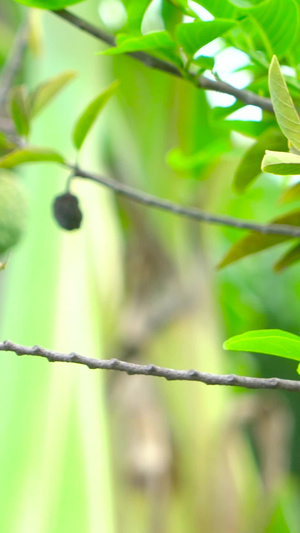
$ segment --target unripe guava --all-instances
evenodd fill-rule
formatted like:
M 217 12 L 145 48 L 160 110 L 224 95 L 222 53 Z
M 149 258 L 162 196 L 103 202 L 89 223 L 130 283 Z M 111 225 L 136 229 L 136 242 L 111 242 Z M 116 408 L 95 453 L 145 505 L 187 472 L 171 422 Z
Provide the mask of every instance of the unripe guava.
M 67 193 L 56 197 L 53 206 L 53 210 L 55 218 L 59 225 L 63 228 L 70 231 L 79 228 L 81 224 L 82 219 L 82 215 L 77 197 L 67 192 Z
M 4 253 L 17 244 L 21 237 L 24 231 L 27 219 L 27 202 L 25 194 L 22 188 L 13 174 L 5 173 L 0 172 L 0 254 Z

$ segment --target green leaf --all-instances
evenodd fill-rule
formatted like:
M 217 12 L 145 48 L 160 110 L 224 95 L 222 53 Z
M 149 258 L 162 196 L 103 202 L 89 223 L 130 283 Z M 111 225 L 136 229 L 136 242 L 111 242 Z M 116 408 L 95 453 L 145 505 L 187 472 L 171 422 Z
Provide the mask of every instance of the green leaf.
M 256 253 L 287 241 L 294 238 L 290 236 L 280 235 L 266 235 L 253 232 L 240 240 L 231 247 L 218 266 L 218 268 L 222 268 L 252 254 Z M 300 226 L 300 210 L 295 210 L 271 221 L 272 224 L 284 224 L 294 226 Z
M 296 149 L 300 151 L 300 119 L 288 90 L 286 82 L 281 72 L 278 60 L 275 55 L 270 65 L 269 74 L 269 86 L 271 98 L 278 123 L 283 133 Z
M 5 254 L 18 243 L 24 233 L 27 220 L 28 208 L 27 199 L 24 191 L 14 176 L 2 171 L 0 177 L 0 255 Z
M 7 262 L 9 261 L 4 261 L 6 262 L 0 262 L 0 271 L 5 270 L 6 266 L 7 268 Z
M 195 11 L 192 10 L 189 5 L 188 0 L 168 0 L 168 1 L 180 10 L 183 14 L 193 17 L 195 17 Z
M 75 146 L 78 151 L 81 147 L 91 127 L 99 114 L 107 102 L 110 98 L 116 91 L 120 81 L 115 81 L 103 92 L 94 99 L 87 107 L 79 118 L 75 126 L 73 137 L 73 141 Z
M 65 8 L 65 7 L 79 3 L 86 0 L 13 0 L 15 1 L 26 6 L 31 7 L 39 8 L 43 9 L 58 10 Z
M 218 37 L 219 37 L 236 25 L 236 21 L 221 19 L 215 19 L 214 21 L 205 21 L 197 20 L 192 23 L 183 23 L 176 26 L 176 38 L 189 56 L 193 56 L 198 50 Z
M 228 141 L 225 139 L 221 139 L 219 140 L 215 140 L 214 142 L 207 145 L 202 149 L 198 151 L 191 154 L 185 154 L 182 149 L 178 147 L 171 150 L 167 155 L 167 161 L 172 169 L 178 172 L 183 172 L 190 171 L 197 169 L 203 165 L 209 164 L 213 162 L 225 152 L 229 149 Z
M 212 118 L 217 121 L 220 121 L 225 119 L 233 113 L 244 107 L 244 104 L 240 101 L 236 100 L 233 104 L 227 107 L 222 107 L 218 106 L 214 108 L 211 110 Z M 223 123 L 222 126 L 223 128 Z
M 240 23 L 232 43 L 238 48 L 245 49 L 245 43 L 249 42 L 248 51 L 251 58 L 256 62 L 264 64 L 266 58 L 260 53 L 264 50 L 270 59 L 274 53 L 281 57 L 289 51 L 293 51 L 295 47 L 297 36 L 299 32 L 299 12 L 297 0 L 264 0 L 266 1 L 231 0 L 233 4 L 237 6 L 232 14 L 219 14 L 223 12 L 218 9 L 213 13 L 212 9 L 208 8 L 216 17 L 238 18 Z M 214 4 L 223 4 L 215 0 Z
M 259 122 L 254 121 L 234 120 L 228 119 L 221 122 L 221 127 L 227 130 L 232 130 L 236 132 L 240 133 L 248 137 L 254 138 L 258 138 L 266 129 L 270 127 L 270 123 L 266 121 L 266 122 L 261 121 Z M 275 120 L 272 125 L 276 125 Z
M 249 8 L 253 7 L 253 4 L 248 0 L 229 0 L 232 4 L 240 8 Z M 262 0 L 258 0 L 260 1 Z M 254 2 L 255 4 L 255 1 Z
M 0 159 L 0 168 L 12 168 L 25 163 L 44 162 L 54 162 L 62 164 L 66 163 L 61 155 L 56 152 L 52 150 L 39 147 L 32 147 L 16 150 L 1 158 Z
M 284 203 L 288 203 L 299 200 L 300 196 L 300 181 L 293 186 L 286 190 L 282 195 L 280 199 L 281 202 Z
M 294 147 L 290 141 L 288 141 L 288 146 L 289 152 L 293 154 L 300 155 L 300 152 Z
M 228 0 L 196 0 L 196 2 L 202 6 L 210 12 L 214 17 L 225 18 L 232 18 L 238 14 L 238 9 L 232 5 L 232 3 Z
M 281 152 L 269 151 L 267 150 L 264 157 L 262 161 L 261 167 L 264 172 L 273 174 L 278 175 L 296 175 L 300 174 L 300 155 L 295 154 L 287 152 Z
M 127 21 L 125 27 L 122 29 L 131 32 L 140 32 L 142 22 L 145 12 L 149 5 L 150 0 L 127 0 L 126 3 Z
M 108 49 L 104 51 L 98 52 L 98 55 L 116 55 L 139 51 L 171 49 L 175 49 L 176 43 L 172 39 L 170 35 L 167 31 L 156 31 L 147 34 L 135 37 L 130 36 L 126 34 L 120 34 L 117 38 L 116 47 Z
M 208 70 L 213 70 L 215 61 L 214 57 L 204 56 L 198 56 L 197 58 L 193 59 L 193 64 L 195 64 L 201 68 L 201 69 Z
M 42 110 L 76 75 L 76 72 L 70 70 L 53 77 L 45 82 L 41 84 L 31 93 L 30 98 L 30 112 L 31 116 L 34 116 Z
M 285 331 L 274 329 L 264 330 L 250 331 L 243 334 L 232 337 L 223 343 L 223 349 L 234 351 L 246 351 L 258 353 L 262 353 L 277 356 L 284 358 L 300 361 L 300 337 L 291 333 Z
M 29 132 L 29 108 L 28 97 L 26 88 L 23 84 L 22 86 L 17 86 L 12 88 L 10 92 L 9 99 L 11 115 L 15 124 L 17 131 L 22 135 L 27 137 Z
M 41 10 L 35 9 L 30 9 L 28 15 L 28 47 L 29 51 L 33 54 L 34 58 L 38 58 L 43 54 L 44 39 L 42 18 L 44 14 Z
M 281 133 L 273 128 L 270 128 L 261 134 L 257 141 L 244 155 L 235 173 L 233 184 L 234 190 L 240 193 L 244 191 L 249 184 L 261 173 L 261 162 L 267 147 L 273 150 L 281 150 L 287 149 L 287 142 Z
M 0 132 L 0 155 L 3 155 L 8 152 L 11 151 L 17 147 L 14 143 L 9 140 L 4 133 Z
M 274 266 L 274 268 L 275 272 L 279 272 L 285 269 L 294 263 L 300 260 L 300 244 L 297 244 L 294 246 L 285 253 Z
M 260 3 L 260 4 L 249 9 L 239 10 L 254 19 L 255 19 L 260 28 L 262 33 L 266 36 L 269 44 L 268 48 L 269 48 L 271 52 L 281 56 L 287 52 L 292 47 L 294 42 L 297 37 L 299 30 L 299 15 L 297 3 L 293 0 L 268 0 Z

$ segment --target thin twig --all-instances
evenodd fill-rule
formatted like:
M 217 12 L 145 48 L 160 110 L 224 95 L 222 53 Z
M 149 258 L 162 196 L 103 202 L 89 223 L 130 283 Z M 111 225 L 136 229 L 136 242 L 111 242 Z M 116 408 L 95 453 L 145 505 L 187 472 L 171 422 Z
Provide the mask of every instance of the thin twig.
M 212 80 L 204 76 L 201 76 L 194 81 L 197 87 L 212 91 L 231 95 L 247 105 L 253 105 L 270 112 L 274 112 L 272 104 L 269 98 L 259 96 L 247 90 L 237 88 L 225 82 L 217 80 Z M 114 37 L 97 27 L 66 10 L 51 11 L 52 12 L 83 31 L 106 43 L 111 46 L 116 46 Z M 135 52 L 126 54 L 136 59 L 144 64 L 148 67 L 162 71 L 180 78 L 182 78 L 182 74 L 173 64 L 150 55 L 144 52 Z M 194 77 L 190 72 L 189 76 Z
M 28 26 L 27 21 L 22 24 L 17 34 L 15 42 L 11 53 L 7 62 L 4 67 L 0 82 L 0 109 L 5 105 L 9 91 L 17 74 L 21 68 L 25 50 L 26 50 L 28 33 Z
M 300 392 L 300 381 L 289 380 L 277 378 L 256 378 L 231 374 L 225 375 L 212 374 L 193 370 L 177 370 L 158 366 L 150 364 L 144 365 L 122 361 L 116 359 L 104 360 L 86 357 L 75 353 L 65 354 L 48 350 L 39 346 L 28 347 L 16 344 L 10 341 L 5 341 L 0 344 L 0 351 L 9 352 L 13 352 L 19 356 L 27 355 L 41 357 L 46 359 L 50 362 L 59 362 L 80 364 L 92 369 L 115 370 L 127 373 L 129 375 L 143 375 L 148 376 L 161 377 L 171 381 L 195 381 L 210 385 L 236 386 L 251 389 L 273 389 L 284 390 L 294 392 Z
M 66 164 L 74 173 L 74 177 L 79 177 L 96 182 L 112 190 L 117 194 L 121 195 L 135 202 L 165 211 L 175 215 L 182 216 L 202 222 L 218 225 L 230 227 L 243 230 L 249 230 L 266 235 L 281 235 L 294 238 L 300 237 L 300 228 L 296 226 L 281 224 L 261 224 L 242 219 L 229 216 L 225 216 L 212 214 L 197 208 L 186 207 L 167 200 L 161 199 L 155 196 L 137 190 L 119 182 L 84 170 L 70 164 Z

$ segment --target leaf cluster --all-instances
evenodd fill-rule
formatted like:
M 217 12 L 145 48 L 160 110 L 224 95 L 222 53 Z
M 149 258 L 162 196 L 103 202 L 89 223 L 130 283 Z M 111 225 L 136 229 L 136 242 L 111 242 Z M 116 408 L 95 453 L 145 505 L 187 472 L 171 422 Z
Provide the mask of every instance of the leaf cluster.
M 233 181 L 233 189 L 236 194 L 243 194 L 263 172 L 281 176 L 300 175 L 300 120 L 297 109 L 300 98 L 299 42 L 300 22 L 298 0 L 197 0 L 196 4 L 208 10 L 212 20 L 203 20 L 198 13 L 187 0 L 163 0 L 162 5 L 171 4 L 178 14 L 174 23 L 159 30 L 142 31 L 150 1 L 140 0 L 122 0 L 127 16 L 126 22 L 116 33 L 114 46 L 98 53 L 104 56 L 116 56 L 126 54 L 150 56 L 175 67 L 182 77 L 198 86 L 198 77 L 208 73 L 221 82 L 216 67 L 216 60 L 219 52 L 230 47 L 246 54 L 247 62 L 239 71 L 247 75 L 246 89 L 265 97 L 271 96 L 276 118 L 263 116 L 263 121 L 239 121 L 232 118 L 231 114 L 245 105 L 237 100 L 225 108 L 217 107 L 201 117 L 206 125 L 199 129 L 198 140 L 172 149 L 168 155 L 168 162 L 174 171 L 193 178 L 202 179 L 208 174 L 214 159 L 214 164 L 229 149 L 231 132 L 236 132 L 255 140 L 239 162 Z M 32 120 L 73 77 L 73 73 L 66 73 L 45 83 L 29 94 L 24 86 L 16 87 L 10 92 L 10 113 L 19 134 L 28 140 Z M 300 360 L 300 338 L 277 329 L 247 333 L 229 340 L 225 344 L 226 349 L 247 350 Z M 293 238 L 288 236 L 251 233 L 234 244 L 220 263 L 219 267 L 224 267 L 252 254 L 266 250 Z M 64 157 L 51 150 L 38 147 L 29 147 L 14 150 L 5 136 L 0 137 L 0 148 L 5 154 L 0 160 L 0 167 L 11 168 L 25 162 L 48 161 L 65 164 Z M 76 122 L 72 138 L 75 149 L 80 150 L 94 121 L 117 87 L 116 81 L 88 105 Z M 78 2 L 71 0 L 15 0 L 28 6 L 54 10 L 62 9 Z M 279 272 L 300 260 L 300 241 L 296 240 L 291 247 L 277 262 L 274 268 Z M 300 226 L 300 209 L 293 210 L 274 218 L 271 223 Z M 298 183 L 282 194 L 283 203 L 299 199 L 300 184 Z M 206 54 L 204 47 L 218 39 L 218 52 Z M 284 78 L 278 62 L 290 68 L 290 76 Z
M 33 91 L 28 94 L 25 86 L 17 86 L 12 89 L 10 95 L 9 103 L 11 117 L 20 136 L 24 136 L 28 140 L 32 119 L 49 104 L 52 99 L 64 88 L 69 81 L 75 77 L 75 72 L 65 72 L 43 83 Z M 19 148 L 8 142 L 4 134 L 1 134 L 0 141 L 2 148 L 6 153 L 0 159 L 0 168 L 4 168 L 9 169 L 25 163 L 44 162 L 52 162 L 64 164 L 66 159 L 60 154 L 48 148 L 32 146 L 28 143 L 24 148 Z M 97 117 L 111 96 L 116 92 L 119 82 L 115 81 L 104 91 L 99 94 L 82 112 L 75 123 L 72 139 L 76 151 L 80 150 L 89 132 Z
M 241 193 L 257 175 L 259 171 L 257 164 L 259 159 L 263 156 L 261 167 L 263 172 L 282 176 L 293 175 L 300 175 L 300 119 L 288 89 L 287 84 L 281 72 L 278 60 L 275 55 L 270 65 L 269 74 L 269 88 L 276 118 L 282 134 L 268 130 L 263 132 L 254 146 L 246 153 L 239 166 L 235 175 L 234 186 Z M 252 233 L 234 244 L 218 266 L 221 268 L 249 255 L 269 248 L 286 241 L 290 237 L 259 235 Z M 297 241 L 279 260 L 274 267 L 276 272 L 283 270 L 300 259 L 300 245 Z M 271 221 L 275 224 L 281 224 L 300 225 L 299 210 L 294 210 Z M 298 197 L 299 188 L 297 184 L 286 191 L 283 198 L 290 201 Z M 290 146 L 290 151 L 283 152 L 284 144 Z

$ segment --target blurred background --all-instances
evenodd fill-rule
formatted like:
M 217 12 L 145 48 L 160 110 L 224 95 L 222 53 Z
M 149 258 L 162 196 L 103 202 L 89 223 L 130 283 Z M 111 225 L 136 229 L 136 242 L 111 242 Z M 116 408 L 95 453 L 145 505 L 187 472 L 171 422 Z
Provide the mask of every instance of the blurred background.
M 2 353 L 0 362 L 0 531 L 4 533 L 182 533 L 299 532 L 300 410 L 298 395 L 217 387 L 97 371 Z M 79 231 L 68 233 L 59 228 L 52 215 L 53 197 L 64 192 L 68 176 L 67 171 L 51 163 L 22 166 L 17 172 L 28 197 L 29 211 L 26 234 L 18 247 L 10 254 L 6 270 L 0 274 L 0 339 L 101 358 L 115 358 L 183 369 L 194 368 L 208 372 L 296 379 L 295 363 L 270 356 L 223 352 L 222 341 L 247 329 L 280 328 L 299 334 L 299 264 L 278 276 L 270 268 L 278 250 L 263 252 L 218 272 L 216 266 L 229 246 L 242 235 L 238 230 L 205 226 L 120 199 L 98 185 L 77 179 L 71 187 L 80 199 L 85 221 Z M 81 166 L 164 198 L 216 212 L 265 221 L 283 211 L 277 200 L 282 190 L 281 181 L 264 175 L 242 198 L 230 191 L 233 174 L 251 140 L 230 130 L 213 110 L 235 105 L 233 99 L 196 90 L 191 84 L 146 67 L 131 58 L 96 56 L 105 46 L 49 12 L 30 10 L 10 0 L 0 1 L 0 64 L 4 66 L 20 26 L 30 18 L 30 39 L 18 81 L 30 87 L 69 68 L 78 71 L 77 79 L 35 120 L 32 143 L 57 149 L 72 161 L 75 157 L 71 142 L 72 125 L 87 103 L 117 78 L 121 86 L 103 112 L 82 153 Z M 93 0 L 71 7 L 75 13 L 114 32 L 123 25 L 127 14 L 120 0 Z M 223 50 L 221 40 L 213 44 L 222 79 L 243 85 L 248 82 L 238 70 L 248 62 L 245 54 Z M 178 10 L 169 2 L 152 2 L 143 17 L 143 30 L 170 28 L 179 20 Z M 261 119 L 260 111 L 245 108 L 236 120 Z M 200 154 L 198 159 L 180 158 L 180 152 Z

